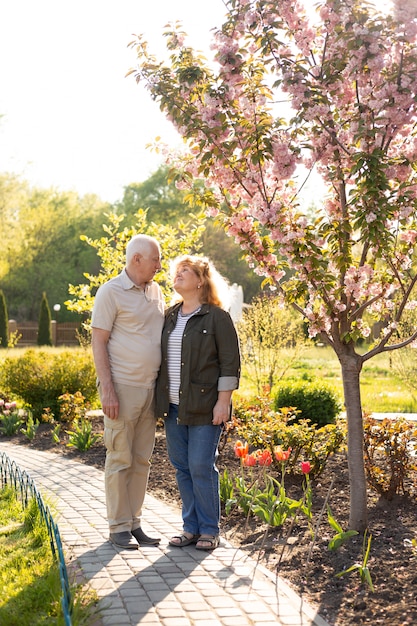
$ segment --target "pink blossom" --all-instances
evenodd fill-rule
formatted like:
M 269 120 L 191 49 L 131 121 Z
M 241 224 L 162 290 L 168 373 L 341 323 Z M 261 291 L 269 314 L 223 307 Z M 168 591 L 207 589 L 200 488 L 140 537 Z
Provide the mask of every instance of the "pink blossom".
M 366 221 L 369 223 L 374 222 L 376 219 L 377 221 L 377 215 L 372 211 L 366 215 Z
M 209 216 L 222 216 L 226 231 L 244 251 L 251 267 L 302 309 L 309 324 L 310 337 L 324 332 L 338 343 L 354 329 L 356 335 L 368 336 L 370 326 L 360 318 L 368 312 L 378 320 L 396 316 L 401 293 L 406 293 L 412 276 L 412 257 L 417 240 L 417 181 L 414 167 L 417 160 L 416 101 L 417 68 L 415 62 L 417 0 L 394 0 L 396 25 L 390 20 L 374 20 L 371 7 L 364 7 L 358 20 L 351 1 L 322 3 L 314 20 L 305 13 L 303 1 L 293 0 L 260 3 L 253 0 L 239 0 L 226 28 L 217 30 L 213 47 L 219 71 L 206 68 L 207 81 L 194 85 L 183 80 L 176 86 L 174 68 L 167 68 L 166 80 L 163 71 L 149 72 L 148 87 L 180 132 L 186 135 L 192 150 L 184 170 L 192 180 L 202 176 L 217 205 L 205 209 Z M 303 184 L 300 163 L 320 177 L 328 192 L 324 199 L 316 197 L 316 190 L 312 188 L 309 207 L 300 206 L 299 191 Z

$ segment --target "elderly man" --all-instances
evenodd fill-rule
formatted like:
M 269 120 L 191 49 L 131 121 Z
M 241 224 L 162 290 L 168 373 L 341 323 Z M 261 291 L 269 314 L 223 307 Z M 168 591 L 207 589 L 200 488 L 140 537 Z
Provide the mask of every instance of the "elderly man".
M 96 294 L 92 317 L 92 348 L 97 375 L 100 398 L 104 415 L 104 443 L 106 448 L 105 485 L 107 512 L 110 531 L 110 540 L 117 548 L 136 549 L 141 545 L 157 545 L 161 539 L 148 537 L 141 528 L 141 514 L 148 481 L 150 462 L 155 440 L 154 387 L 161 360 L 161 333 L 164 317 L 164 304 L 161 288 L 152 280 L 161 267 L 160 247 L 156 240 L 146 235 L 136 235 L 129 242 L 126 249 L 126 265 L 121 273 L 101 286 Z

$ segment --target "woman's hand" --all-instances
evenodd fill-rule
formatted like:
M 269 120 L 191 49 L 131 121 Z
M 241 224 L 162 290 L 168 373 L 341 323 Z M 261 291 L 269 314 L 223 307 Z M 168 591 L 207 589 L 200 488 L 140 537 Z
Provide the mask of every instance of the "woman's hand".
M 232 391 L 219 391 L 218 398 L 217 402 L 213 409 L 213 419 L 212 421 L 213 425 L 220 425 L 227 422 L 230 417 L 230 403 L 231 399 Z

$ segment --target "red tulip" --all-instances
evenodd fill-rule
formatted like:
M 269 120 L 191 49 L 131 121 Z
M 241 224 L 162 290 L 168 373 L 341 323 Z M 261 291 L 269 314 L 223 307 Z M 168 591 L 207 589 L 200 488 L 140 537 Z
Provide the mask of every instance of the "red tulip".
M 303 474 L 309 474 L 311 470 L 311 465 L 309 461 L 305 461 L 301 462 L 301 467 Z
M 256 465 L 256 457 L 252 454 L 247 454 L 243 459 L 243 464 L 246 466 L 252 466 Z
M 271 465 L 272 461 L 272 457 L 270 451 L 265 449 L 266 450 L 260 451 L 259 450 L 259 455 L 258 453 L 257 458 L 259 465 L 263 466 L 267 466 Z

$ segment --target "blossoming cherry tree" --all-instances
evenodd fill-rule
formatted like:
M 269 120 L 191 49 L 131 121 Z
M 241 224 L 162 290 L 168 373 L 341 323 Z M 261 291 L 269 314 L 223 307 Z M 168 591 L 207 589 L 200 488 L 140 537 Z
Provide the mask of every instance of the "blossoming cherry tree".
M 400 319 L 415 307 L 416 268 L 413 259 L 417 242 L 416 203 L 417 141 L 416 137 L 417 69 L 417 4 L 415 0 L 393 0 L 393 15 L 382 15 L 372 4 L 357 0 L 328 0 L 319 2 L 314 14 L 299 0 L 228 0 L 226 22 L 215 32 L 213 41 L 214 63 L 210 63 L 187 46 L 180 26 L 167 27 L 165 34 L 170 57 L 167 63 L 152 56 L 142 35 L 131 44 L 137 52 L 137 67 L 131 72 L 141 81 L 184 138 L 185 153 L 170 160 L 176 168 L 178 185 L 190 187 L 190 198 L 223 223 L 226 230 L 246 252 L 249 264 L 308 321 L 310 337 L 319 336 L 334 349 L 340 361 L 348 426 L 348 457 L 350 481 L 350 528 L 362 531 L 367 527 L 366 484 L 363 457 L 363 434 L 360 376 L 362 365 L 378 353 L 390 351 L 413 342 L 417 336 L 415 325 L 407 336 L 399 336 Z M 325 191 L 320 200 L 318 186 L 313 208 L 301 203 L 301 189 L 313 171 Z M 357 351 L 358 340 L 367 339 L 366 350 Z M 204 179 L 204 189 L 193 182 Z

